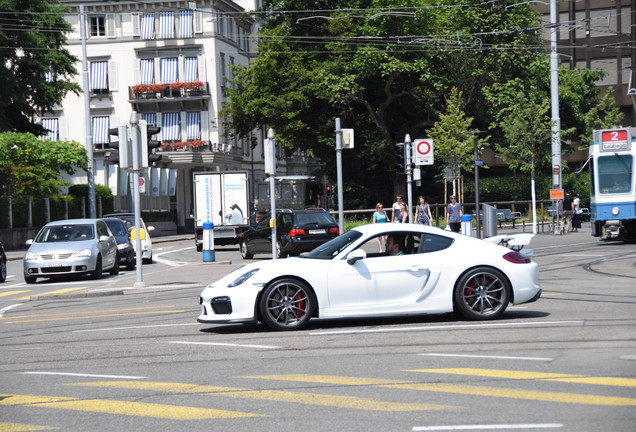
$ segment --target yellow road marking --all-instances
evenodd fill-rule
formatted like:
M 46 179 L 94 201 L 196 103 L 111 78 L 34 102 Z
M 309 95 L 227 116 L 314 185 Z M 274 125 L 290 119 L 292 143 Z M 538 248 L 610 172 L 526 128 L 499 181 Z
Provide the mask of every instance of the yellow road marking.
M 406 389 L 422 391 L 439 392 L 483 396 L 520 399 L 579 404 L 611 406 L 636 406 L 636 399 L 631 398 L 600 396 L 555 392 L 539 391 L 521 390 L 506 388 L 474 386 L 437 384 L 398 384 L 394 385 L 384 385 L 380 387 Z
M 76 287 L 72 288 L 68 288 L 56 290 L 48 292 L 42 293 L 40 295 L 54 294 L 58 294 L 75 291 L 83 289 L 88 289 L 88 287 Z M 31 296 L 25 296 L 27 297 L 22 297 L 15 300 L 29 300 Z
M 426 369 L 410 370 L 410 372 L 436 373 L 478 376 L 525 380 L 538 380 L 574 383 L 603 385 L 607 386 L 636 387 L 636 379 L 630 378 L 602 377 L 589 377 L 582 375 L 547 373 L 507 370 L 460 368 L 449 368 L 445 369 Z
M 132 381 L 108 381 L 102 382 L 68 384 L 72 385 L 149 390 L 177 393 L 203 393 L 211 395 L 237 398 L 299 403 L 314 405 L 377 411 L 415 411 L 448 409 L 453 407 L 442 405 L 430 404 L 402 403 L 378 401 L 365 398 L 284 391 L 268 390 L 261 390 L 257 391 L 247 389 L 177 383 L 144 382 Z
M 268 376 L 252 376 L 243 378 L 248 378 L 314 382 L 348 385 L 371 385 L 380 387 L 463 394 L 546 401 L 584 404 L 629 406 L 636 405 L 636 399 L 629 398 L 615 397 L 539 391 L 531 391 L 492 387 L 466 386 L 438 384 L 420 384 L 409 382 L 391 381 L 387 383 L 375 382 L 383 380 L 332 376 L 306 375 L 270 375 Z M 454 373 L 461 371 L 481 371 L 482 376 L 495 376 L 506 377 L 513 376 L 515 371 L 493 371 L 485 369 L 433 369 L 429 370 L 416 370 L 420 372 L 452 373 L 439 371 L 455 371 Z M 523 374 L 528 377 L 538 377 L 542 379 L 550 379 L 585 380 L 586 378 L 578 375 L 548 374 L 529 372 L 519 372 L 519 376 Z M 499 372 L 499 375 L 486 375 L 487 372 Z
M 59 428 L 32 425 L 13 423 L 0 423 L 0 432 L 26 432 L 30 431 L 51 430 L 59 430 Z
M 133 308 L 113 309 L 92 311 L 70 312 L 65 313 L 45 314 L 33 314 L 27 315 L 15 316 L 9 319 L 27 318 L 38 317 L 38 318 L 45 317 L 61 316 L 78 315 L 83 315 L 89 313 L 106 313 L 117 312 L 134 311 L 155 309 L 159 309 L 174 308 L 174 305 L 167 305 L 163 306 L 157 306 L 137 307 Z
M 40 396 L 16 395 L 0 395 L 0 405 L 25 405 L 39 407 L 95 412 L 178 420 L 260 417 L 264 415 L 203 408 L 147 403 L 119 401 L 96 399 L 82 400 L 74 398 L 59 398 Z
M 182 313 L 186 310 L 166 310 L 164 311 L 159 311 L 139 312 L 133 313 L 111 314 L 88 315 L 76 317 L 50 318 L 39 319 L 21 320 L 16 320 L 16 317 L 10 318 L 6 318 L 6 320 L 13 320 L 11 321 L 7 321 L 6 324 L 24 323 L 33 322 L 59 321 L 66 320 L 74 320 L 90 318 L 112 317 L 121 316 L 142 315 L 162 313 Z
M 23 290 L 19 291 L 9 291 L 0 293 L 0 297 L 8 296 L 13 295 L 21 294 L 22 293 L 29 292 L 32 290 Z
M 246 376 L 241 378 L 258 379 L 273 380 L 288 381 L 307 382 L 329 384 L 336 384 L 352 386 L 368 386 L 390 384 L 412 383 L 412 381 L 403 381 L 382 379 L 349 377 L 318 375 L 299 375 L 289 374 L 287 375 L 274 375 L 252 376 Z

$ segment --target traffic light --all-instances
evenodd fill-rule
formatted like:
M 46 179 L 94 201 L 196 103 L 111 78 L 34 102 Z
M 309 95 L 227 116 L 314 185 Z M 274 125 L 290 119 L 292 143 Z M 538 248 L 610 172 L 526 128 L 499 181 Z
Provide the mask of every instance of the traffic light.
M 118 164 L 120 168 L 130 168 L 128 137 L 128 130 L 126 125 L 115 128 L 109 128 L 109 135 L 118 137 L 118 141 L 112 141 L 106 145 L 106 148 L 111 149 L 107 158 L 111 164 Z
M 396 172 L 399 173 L 404 173 L 405 171 L 405 153 L 404 148 L 405 144 L 403 143 L 396 143 L 395 148 L 395 156 Z
M 141 143 L 141 167 L 148 167 L 155 162 L 159 162 L 162 158 L 162 155 L 156 154 L 153 153 L 153 149 L 157 148 L 161 145 L 160 141 L 152 139 L 152 137 L 160 132 L 161 128 L 156 126 L 149 126 L 144 123 L 140 123 Z
M 326 188 L 326 196 L 332 196 L 332 187 L 331 185 L 327 185 Z

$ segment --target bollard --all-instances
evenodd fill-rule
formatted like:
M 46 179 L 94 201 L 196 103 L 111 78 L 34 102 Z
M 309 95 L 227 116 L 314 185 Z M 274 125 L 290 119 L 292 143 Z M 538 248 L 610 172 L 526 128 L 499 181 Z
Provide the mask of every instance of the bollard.
M 472 216 L 470 215 L 462 215 L 461 218 L 461 233 L 468 236 L 472 236 Z
M 213 223 L 208 221 L 203 223 L 203 262 L 211 262 L 215 261 L 214 240 L 213 230 L 214 226 Z

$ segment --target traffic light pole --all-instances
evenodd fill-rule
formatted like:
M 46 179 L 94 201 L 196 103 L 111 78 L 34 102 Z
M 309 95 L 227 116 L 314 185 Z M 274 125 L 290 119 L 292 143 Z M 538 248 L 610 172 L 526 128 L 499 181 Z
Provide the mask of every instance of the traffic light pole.
M 342 166 L 342 152 L 343 148 L 342 143 L 342 134 L 340 117 L 335 119 L 336 143 L 336 153 L 337 175 L 337 183 L 338 205 L 339 227 L 339 233 L 344 234 L 344 215 L 343 192 L 344 187 L 343 183 Z
M 140 196 L 139 183 L 140 161 L 140 153 L 138 121 L 137 113 L 133 110 L 131 117 L 130 126 L 131 124 L 132 148 L 132 160 L 133 164 L 132 175 L 134 207 L 135 230 L 136 254 L 136 274 L 137 278 L 133 288 L 144 288 L 142 265 L 143 264 L 140 228 L 141 230 L 141 213 Z
M 408 222 L 411 223 L 412 221 L 412 180 L 413 174 L 412 163 L 411 138 L 409 134 L 406 134 L 405 139 L 405 147 L 404 147 L 406 155 L 405 160 L 405 169 L 407 180 L 407 206 L 408 204 L 407 212 L 409 216 Z

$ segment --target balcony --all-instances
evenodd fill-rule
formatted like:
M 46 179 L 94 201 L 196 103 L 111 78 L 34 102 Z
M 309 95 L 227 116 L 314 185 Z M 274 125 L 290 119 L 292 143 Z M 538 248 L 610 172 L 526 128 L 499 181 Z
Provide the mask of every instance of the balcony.
M 129 97 L 129 102 L 134 106 L 136 111 L 141 112 L 145 112 L 160 111 L 158 107 L 183 110 L 188 109 L 203 108 L 207 107 L 208 102 L 210 95 L 209 83 L 197 82 L 201 85 L 198 86 L 193 83 L 182 83 L 179 82 L 170 84 L 161 84 L 139 85 L 128 87 Z

